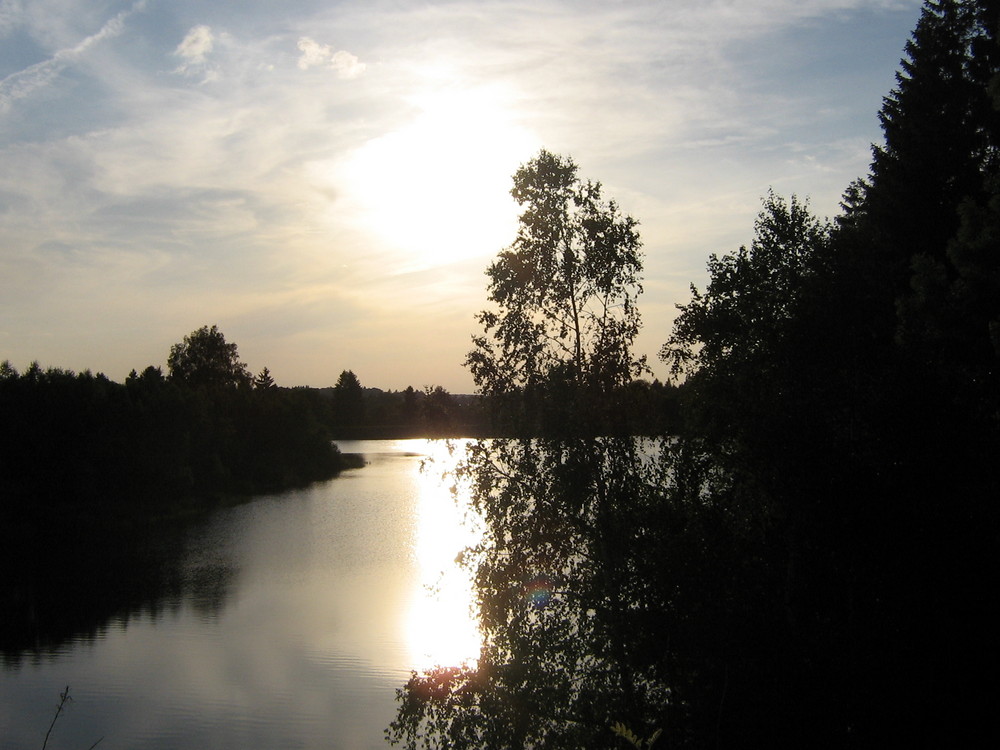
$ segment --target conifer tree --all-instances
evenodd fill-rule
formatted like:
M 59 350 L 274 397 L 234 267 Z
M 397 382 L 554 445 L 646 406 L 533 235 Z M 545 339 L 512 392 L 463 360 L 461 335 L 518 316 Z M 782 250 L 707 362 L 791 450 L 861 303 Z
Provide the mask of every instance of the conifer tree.
M 928 0 L 905 51 L 895 87 L 884 99 L 879 116 L 884 136 L 883 144 L 874 146 L 870 177 L 861 186 L 850 191 L 845 206 L 849 212 L 840 225 L 857 225 L 861 215 L 864 242 L 877 257 L 876 279 L 868 278 L 877 295 L 886 292 L 899 303 L 898 311 L 905 318 L 914 297 L 925 295 L 934 285 L 947 286 L 956 270 L 946 251 L 960 225 L 959 208 L 964 201 L 984 202 L 989 187 L 986 175 L 995 170 L 1000 146 L 1000 119 L 989 88 L 996 83 L 998 70 L 997 38 L 1000 16 L 996 0 Z M 882 308 L 889 331 L 895 308 Z M 905 337 L 906 320 L 898 321 Z

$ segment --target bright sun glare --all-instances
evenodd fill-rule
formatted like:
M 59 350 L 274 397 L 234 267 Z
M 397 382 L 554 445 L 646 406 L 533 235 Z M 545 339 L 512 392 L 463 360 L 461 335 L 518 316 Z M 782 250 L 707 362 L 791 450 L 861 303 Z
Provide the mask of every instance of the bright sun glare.
M 440 461 L 420 473 L 415 556 L 420 568 L 421 586 L 415 593 L 407 620 L 406 629 L 412 667 L 419 670 L 439 666 L 456 666 L 475 663 L 479 655 L 481 636 L 472 608 L 474 592 L 469 573 L 456 563 L 455 558 L 462 550 L 478 541 L 479 535 L 474 519 L 464 517 L 465 502 L 457 502 L 439 476 L 441 463 L 452 465 L 453 461 L 442 444 L 428 441 L 427 448 L 433 458 L 436 454 Z
M 401 128 L 369 142 L 351 154 L 338 172 L 338 181 L 354 220 L 401 255 L 398 271 L 431 268 L 478 255 L 492 255 L 512 240 L 518 210 L 509 194 L 511 174 L 537 150 L 536 140 L 516 122 L 513 109 L 499 88 L 474 89 L 434 91 L 411 97 L 419 113 Z

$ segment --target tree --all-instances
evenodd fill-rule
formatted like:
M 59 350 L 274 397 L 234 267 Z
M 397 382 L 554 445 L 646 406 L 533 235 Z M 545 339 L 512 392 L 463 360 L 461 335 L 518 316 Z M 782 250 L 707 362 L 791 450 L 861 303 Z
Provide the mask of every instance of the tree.
M 253 380 L 253 385 L 255 390 L 260 390 L 264 391 L 276 388 L 274 380 L 268 368 L 264 367 L 261 371 Z
M 236 344 L 227 342 L 223 334 L 216 325 L 210 327 L 205 326 L 184 337 L 183 341 L 171 347 L 168 359 L 168 371 L 170 379 L 189 386 L 208 388 L 227 388 L 246 387 L 251 384 L 251 376 L 247 367 L 240 361 Z
M 746 653 L 760 684 L 795 685 L 788 693 L 759 691 L 774 725 L 797 727 L 798 745 L 812 733 L 865 745 L 910 742 L 967 745 L 986 710 L 977 665 L 990 643 L 997 622 L 983 615 L 980 592 L 996 588 L 997 476 L 996 298 L 999 248 L 994 200 L 998 128 L 997 111 L 985 105 L 997 77 L 997 3 L 927 2 L 896 85 L 882 108 L 885 143 L 875 149 L 871 176 L 848 187 L 835 228 L 794 220 L 796 212 L 768 199 L 752 248 L 709 261 L 710 287 L 682 308 L 664 355 L 686 376 L 688 463 L 676 463 L 672 474 L 693 486 L 692 496 L 717 509 L 724 528 L 746 548 L 740 567 L 759 566 L 764 585 L 755 593 L 754 617 L 783 614 Z M 781 233 L 780 253 L 757 252 L 767 223 L 795 230 Z M 734 709 L 741 701 L 731 686 L 726 703 Z M 726 607 L 737 612 L 743 597 L 735 594 Z M 796 252 L 796 235 L 807 238 L 805 253 Z M 955 687 L 932 695 L 929 684 Z
M 959 228 L 961 204 L 968 200 L 983 205 L 989 192 L 988 175 L 995 173 L 1000 155 L 1000 114 L 993 105 L 991 90 L 1000 71 L 997 36 L 1000 25 L 1000 11 L 995 0 L 927 0 L 911 39 L 907 42 L 896 86 L 885 98 L 879 115 L 885 142 L 874 147 L 870 176 L 857 184 L 845 205 L 849 214 L 840 224 L 854 227 L 853 240 L 876 260 L 862 259 L 862 267 L 873 266 L 855 282 L 865 285 L 867 295 L 881 300 L 868 325 L 879 336 L 915 341 L 921 338 L 928 315 L 947 314 L 947 302 L 941 292 L 959 273 L 946 249 Z
M 955 208 L 960 200 L 980 188 L 978 156 L 982 153 L 982 132 L 972 117 L 977 109 L 974 86 L 967 73 L 967 51 L 974 23 L 966 1 L 941 0 L 927 2 L 912 38 L 907 42 L 896 88 L 886 96 L 879 116 L 885 138 L 884 144 L 873 148 L 872 174 L 868 194 L 869 208 L 876 216 L 881 241 L 905 257 L 926 252 L 939 254 L 958 224 Z
M 424 390 L 424 398 L 422 402 L 422 422 L 426 434 L 433 437 L 446 436 L 453 431 L 455 420 L 455 406 L 454 399 L 450 393 L 441 386 L 427 386 Z
M 365 405 L 364 390 L 356 374 L 349 370 L 344 370 L 340 375 L 334 387 L 333 400 L 334 422 L 341 429 L 353 430 L 358 428 L 362 425 L 365 415 Z
M 580 180 L 573 160 L 543 151 L 516 172 L 511 193 L 522 209 L 515 241 L 487 268 L 489 301 L 496 306 L 478 315 L 484 334 L 473 337 L 474 348 L 465 361 L 482 393 L 499 398 L 517 391 L 559 387 L 562 399 L 583 388 L 603 392 L 626 383 L 644 371 L 644 359 L 632 356 L 631 345 L 641 326 L 636 300 L 641 291 L 642 255 L 636 220 L 621 213 L 615 201 L 603 199 L 601 184 Z
M 817 273 L 816 262 L 828 241 L 830 228 L 812 216 L 806 203 L 792 196 L 790 203 L 770 192 L 755 224 L 755 237 L 749 248 L 741 246 L 737 252 L 719 257 L 713 253 L 708 262 L 710 283 L 704 294 L 691 285 L 692 301 L 678 307 L 680 314 L 675 322 L 673 334 L 661 350 L 661 357 L 669 364 L 674 375 L 698 373 L 703 376 L 737 362 L 775 360 L 776 347 L 801 308 L 800 302 L 809 277 Z
M 483 645 L 477 669 L 444 668 L 415 676 L 400 694 L 401 707 L 388 737 L 409 747 L 576 747 L 612 741 L 611 723 L 622 720 L 639 733 L 652 734 L 670 698 L 656 667 L 644 597 L 633 571 L 648 568 L 655 546 L 643 543 L 650 510 L 655 504 L 652 462 L 644 461 L 636 439 L 596 437 L 601 409 L 642 370 L 643 360 L 632 355 L 631 345 L 641 323 L 635 301 L 640 291 L 641 254 L 636 222 L 602 197 L 600 184 L 580 181 L 573 161 L 544 151 L 515 173 L 512 193 L 523 209 L 516 239 L 487 270 L 489 300 L 496 306 L 477 317 L 484 328 L 467 360 L 481 394 L 495 399 L 524 395 L 527 406 L 515 438 L 473 442 L 453 479 L 467 489 L 486 526 L 483 541 L 463 557 L 475 575 Z M 551 412 L 539 425 L 535 407 Z
M 402 393 L 401 418 L 403 425 L 409 429 L 416 429 L 418 425 L 420 416 L 420 410 L 417 391 L 410 385 Z

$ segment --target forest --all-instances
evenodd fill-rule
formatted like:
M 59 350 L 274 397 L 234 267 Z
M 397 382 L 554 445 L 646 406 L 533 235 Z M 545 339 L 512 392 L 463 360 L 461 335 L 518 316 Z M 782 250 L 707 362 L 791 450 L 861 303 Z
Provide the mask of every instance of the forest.
M 995 739 L 994 701 L 1000 434 L 1000 3 L 978 0 L 927 1 L 879 115 L 885 141 L 873 147 L 870 172 L 845 188 L 841 212 L 832 221 L 816 218 L 803 198 L 765 195 L 751 244 L 708 258 L 708 286 L 693 288 L 659 354 L 682 386 L 677 421 L 656 441 L 636 441 L 598 428 L 613 394 L 645 372 L 631 345 L 639 329 L 642 256 L 637 224 L 568 158 L 543 151 L 516 173 L 512 193 L 522 208 L 517 236 L 488 269 L 488 301 L 467 362 L 483 395 L 498 402 L 540 394 L 549 430 L 538 431 L 537 409 L 507 410 L 521 421 L 520 437 L 475 443 L 457 474 L 486 523 L 486 536 L 462 557 L 475 577 L 484 643 L 477 664 L 412 674 L 386 739 L 407 748 L 656 747 L 971 747 Z

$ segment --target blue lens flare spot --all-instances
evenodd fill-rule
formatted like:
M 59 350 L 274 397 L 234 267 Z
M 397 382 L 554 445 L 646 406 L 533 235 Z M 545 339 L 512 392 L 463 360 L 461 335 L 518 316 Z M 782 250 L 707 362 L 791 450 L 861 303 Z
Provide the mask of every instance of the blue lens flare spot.
M 531 605 L 537 608 L 542 608 L 547 606 L 553 594 L 553 587 L 552 582 L 548 577 L 540 576 L 527 583 L 524 588 L 524 596 Z

